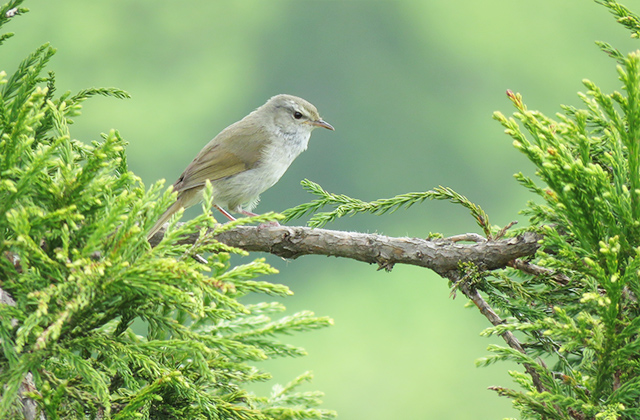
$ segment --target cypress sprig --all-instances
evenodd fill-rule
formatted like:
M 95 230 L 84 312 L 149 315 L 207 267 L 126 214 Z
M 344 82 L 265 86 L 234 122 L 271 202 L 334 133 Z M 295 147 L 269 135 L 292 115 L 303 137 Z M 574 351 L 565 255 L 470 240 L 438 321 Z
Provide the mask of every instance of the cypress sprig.
M 610 44 L 606 42 L 600 41 L 596 41 L 596 45 L 604 52 L 610 56 L 612 58 L 613 58 L 621 64 L 624 62 L 624 54 Z
M 640 17 L 623 5 L 614 0 L 595 0 L 596 3 L 600 4 L 609 9 L 609 10 L 615 17 L 618 22 L 631 31 L 632 37 L 636 38 L 640 37 Z
M 488 239 L 492 239 L 491 227 L 488 215 L 484 212 L 480 206 L 472 202 L 462 195 L 447 187 L 440 186 L 429 192 L 429 198 L 434 199 L 451 201 L 452 203 L 459 204 L 471 211 L 472 216 L 476 221 L 478 225 L 483 231 Z
M 449 188 L 441 186 L 429 191 L 402 194 L 386 199 L 379 199 L 371 202 L 367 202 L 340 194 L 334 194 L 325 190 L 319 185 L 305 178 L 301 183 L 304 189 L 320 198 L 284 211 L 285 221 L 300 218 L 307 214 L 313 214 L 308 223 L 310 227 L 318 228 L 341 217 L 354 215 L 360 213 L 368 213 L 376 215 L 381 215 L 387 213 L 392 213 L 402 208 L 408 208 L 427 199 L 446 200 L 459 204 L 470 210 L 472 215 L 487 236 L 491 239 L 491 226 L 487 215 L 480 207 Z M 317 212 L 327 206 L 332 206 L 336 208 L 329 212 Z
M 301 385 L 312 380 L 313 376 L 311 372 L 306 372 L 283 386 L 278 386 L 274 387 L 271 396 L 260 400 L 260 405 L 277 405 L 277 408 L 265 408 L 266 413 L 274 418 L 279 419 L 299 418 L 306 419 L 330 419 L 335 417 L 336 413 L 332 411 L 314 408 L 303 408 L 306 407 L 315 407 L 320 405 L 323 394 L 319 392 L 296 392 Z

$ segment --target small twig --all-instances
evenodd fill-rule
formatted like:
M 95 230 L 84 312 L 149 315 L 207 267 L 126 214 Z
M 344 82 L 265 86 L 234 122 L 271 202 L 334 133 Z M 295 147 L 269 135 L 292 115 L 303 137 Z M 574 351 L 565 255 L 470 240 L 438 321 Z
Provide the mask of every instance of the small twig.
M 474 233 L 464 233 L 466 234 L 461 234 L 441 239 L 434 239 L 434 241 L 453 242 L 451 243 L 460 242 L 474 242 L 478 243 L 487 242 L 486 238 L 478 234 Z
M 496 240 L 501 239 L 503 238 L 507 231 L 509 229 L 513 226 L 519 222 L 516 221 L 512 221 L 500 230 L 494 239 Z
M 486 317 L 492 325 L 496 326 L 504 324 L 505 322 L 484 299 L 476 289 L 471 286 L 468 282 L 462 280 L 458 271 L 452 271 L 444 274 L 460 291 L 476 305 L 482 315 Z M 508 331 L 504 331 L 500 335 L 510 347 L 525 355 L 526 353 L 522 345 L 512 332 Z M 547 390 L 542 383 L 539 373 L 531 365 L 524 364 L 525 371 L 530 375 L 535 386 L 539 393 Z
M 33 420 L 37 419 L 42 420 L 46 420 L 46 417 L 42 411 L 38 407 L 37 403 L 32 399 L 24 395 L 28 393 L 34 394 L 38 392 L 33 381 L 33 376 L 31 372 L 28 372 L 19 389 L 20 401 L 22 405 L 22 409 L 25 420 Z
M 564 274 L 559 272 L 524 261 L 517 259 L 509 263 L 511 267 L 519 270 L 527 274 L 530 274 L 536 276 L 542 276 L 549 277 L 557 283 L 563 285 L 568 285 L 570 282 L 570 278 Z
M 31 372 L 28 372 L 21 384 L 19 390 L 19 398 L 22 408 L 23 415 L 26 420 L 33 420 L 37 418 L 40 420 L 46 420 L 46 416 L 41 411 L 39 414 L 37 403 L 32 399 L 24 395 L 27 393 L 38 393 L 37 389 L 33 381 L 33 376 Z M 0 305 L 16 306 L 15 300 L 7 292 L 0 288 Z M 17 319 L 11 319 L 11 326 L 15 328 L 18 324 Z

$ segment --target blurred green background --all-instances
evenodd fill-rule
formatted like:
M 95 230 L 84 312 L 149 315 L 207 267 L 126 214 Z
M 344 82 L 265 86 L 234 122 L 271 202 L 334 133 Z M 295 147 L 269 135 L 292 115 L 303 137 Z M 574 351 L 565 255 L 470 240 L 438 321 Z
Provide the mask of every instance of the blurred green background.
M 17 35 L 2 47 L 1 68 L 10 74 L 27 54 L 48 40 L 59 50 L 49 67 L 56 72 L 58 89 L 75 91 L 92 86 L 117 86 L 133 95 L 128 101 L 100 98 L 89 100 L 71 133 L 86 142 L 115 127 L 129 141 L 129 165 L 148 185 L 164 177 L 170 185 L 205 143 L 222 129 L 279 93 L 296 94 L 312 102 L 337 131 L 316 130 L 307 151 L 299 157 L 281 181 L 264 195 L 256 211 L 281 210 L 311 199 L 298 184 L 307 177 L 329 190 L 368 200 L 445 185 L 479 203 L 499 226 L 524 217 L 517 215 L 531 196 L 511 178 L 516 171 L 531 173 L 531 165 L 515 150 L 491 115 L 494 110 L 513 111 L 504 90 L 521 91 L 529 108 L 552 114 L 560 110 L 559 104 L 580 104 L 575 92 L 584 90 L 580 80 L 589 78 L 608 91 L 619 88 L 614 62 L 598 50 L 593 40 L 609 41 L 625 53 L 638 47 L 602 6 L 585 0 L 495 1 L 452 0 L 446 1 L 201 1 L 179 2 L 138 1 L 35 0 L 24 2 L 31 12 L 7 25 Z M 509 401 L 486 389 L 492 385 L 512 386 L 505 363 L 478 370 L 473 361 L 487 354 L 486 345 L 500 341 L 478 337 L 488 322 L 460 296 L 452 301 L 446 281 L 421 268 L 398 266 L 390 274 L 354 261 L 309 257 L 288 261 L 266 256 L 282 272 L 268 280 L 289 285 L 296 295 L 283 301 L 291 312 L 306 309 L 335 318 L 331 329 L 283 338 L 308 349 L 309 357 L 264 363 L 260 366 L 274 373 L 275 380 L 255 390 L 262 392 L 309 369 L 316 374 L 309 388 L 326 392 L 324 407 L 338 410 L 341 419 L 497 419 L 516 415 Z M 449 203 L 428 202 L 411 209 L 380 217 L 358 216 L 341 220 L 327 228 L 423 237 L 434 231 L 447 235 L 479 231 L 468 213 Z

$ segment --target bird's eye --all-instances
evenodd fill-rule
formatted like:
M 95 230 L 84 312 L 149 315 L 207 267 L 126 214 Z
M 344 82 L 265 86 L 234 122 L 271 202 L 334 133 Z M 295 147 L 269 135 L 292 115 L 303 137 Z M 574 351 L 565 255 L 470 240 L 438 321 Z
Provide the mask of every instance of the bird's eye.
M 302 118 L 303 114 L 297 111 L 293 113 L 293 115 L 295 119 L 299 119 L 298 120 Z

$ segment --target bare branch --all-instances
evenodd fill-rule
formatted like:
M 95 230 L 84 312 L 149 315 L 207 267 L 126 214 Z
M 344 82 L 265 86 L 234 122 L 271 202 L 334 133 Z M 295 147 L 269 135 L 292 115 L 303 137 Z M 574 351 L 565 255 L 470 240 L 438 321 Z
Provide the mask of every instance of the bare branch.
M 301 227 L 275 226 L 241 226 L 217 235 L 215 239 L 227 245 L 255 252 L 266 252 L 285 258 L 294 259 L 304 255 L 323 255 L 347 258 L 378 265 L 379 269 L 391 270 L 395 264 L 408 264 L 428 268 L 442 275 L 452 270 L 457 270 L 460 262 L 471 262 L 484 269 L 492 270 L 505 267 L 514 259 L 535 254 L 539 246 L 540 236 L 533 233 L 526 233 L 520 236 L 496 241 L 487 241 L 468 244 L 463 244 L 445 239 L 398 238 L 375 234 L 370 234 Z M 164 227 L 150 241 L 152 246 L 157 245 L 163 237 Z M 193 243 L 197 238 L 197 233 L 184 238 L 184 243 Z M 474 234 L 467 234 L 466 237 L 473 238 Z
M 465 234 L 443 239 L 398 238 L 375 234 L 369 234 L 302 227 L 272 226 L 240 226 L 217 235 L 215 239 L 227 245 L 250 251 L 267 252 L 281 257 L 294 259 L 303 255 L 323 255 L 347 258 L 378 265 L 379 269 L 391 270 L 395 264 L 406 264 L 419 266 L 431 269 L 441 276 L 450 280 L 475 304 L 483 315 L 495 326 L 504 322 L 484 299 L 478 291 L 460 277 L 460 263 L 470 262 L 482 269 L 490 270 L 512 266 L 523 269 L 522 265 L 516 263 L 518 258 L 534 255 L 539 247 L 540 235 L 528 233 L 513 238 L 488 241 L 476 234 Z M 524 354 L 525 350 L 513 333 L 506 331 L 500 335 L 510 347 Z M 545 390 L 539 375 L 532 366 L 524 365 L 539 392 Z M 158 245 L 164 234 L 164 226 L 150 241 L 152 246 Z M 184 243 L 194 243 L 198 238 L 198 234 L 194 234 L 184 239 Z M 460 241 L 470 241 L 475 243 L 461 245 Z

